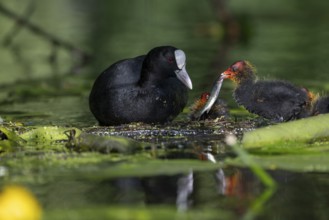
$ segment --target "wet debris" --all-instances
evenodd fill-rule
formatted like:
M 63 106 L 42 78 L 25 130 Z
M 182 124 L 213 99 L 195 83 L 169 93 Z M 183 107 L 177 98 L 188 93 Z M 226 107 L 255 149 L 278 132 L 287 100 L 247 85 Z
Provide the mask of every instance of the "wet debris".
M 189 138 L 197 136 L 201 138 L 211 136 L 218 135 L 233 134 L 239 137 L 241 137 L 244 132 L 249 131 L 254 129 L 259 126 L 259 121 L 254 119 L 237 122 L 223 118 L 218 118 L 214 120 L 194 121 L 189 121 L 185 122 L 181 121 L 173 122 L 169 124 L 161 125 L 153 125 L 141 123 L 134 123 L 125 125 L 117 126 L 111 126 L 103 127 L 99 126 L 88 128 L 83 129 L 86 133 L 91 134 L 102 136 L 120 136 L 129 137 L 138 140 L 151 140 L 155 138 L 169 139 L 180 138 Z
M 65 132 L 68 138 L 68 142 L 66 143 L 66 147 L 73 151 L 82 152 L 98 152 L 107 154 L 115 152 L 121 153 L 125 153 L 130 154 L 142 149 L 142 143 L 133 140 L 128 138 L 115 136 L 101 136 L 90 134 L 85 133 L 77 134 L 75 129 L 72 129 Z

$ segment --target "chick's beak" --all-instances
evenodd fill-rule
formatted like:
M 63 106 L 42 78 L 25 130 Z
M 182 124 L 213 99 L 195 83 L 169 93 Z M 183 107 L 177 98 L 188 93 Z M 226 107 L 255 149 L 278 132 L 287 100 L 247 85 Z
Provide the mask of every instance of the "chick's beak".
M 221 75 L 224 79 L 231 78 L 233 78 L 231 77 L 235 74 L 234 73 L 232 70 L 228 69 L 221 74 Z

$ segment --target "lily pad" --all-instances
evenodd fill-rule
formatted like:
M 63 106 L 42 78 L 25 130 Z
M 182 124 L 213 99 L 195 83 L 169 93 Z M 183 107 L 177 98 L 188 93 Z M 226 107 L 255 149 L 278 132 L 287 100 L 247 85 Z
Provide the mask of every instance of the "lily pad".
M 283 170 L 299 172 L 329 172 L 329 153 L 324 154 L 306 155 L 290 155 L 268 156 L 260 156 L 250 155 L 253 161 L 257 163 L 260 166 L 266 169 L 271 170 L 281 169 Z M 234 159 L 227 159 L 224 163 L 237 166 L 245 166 L 243 162 L 238 158 Z
M 165 219 L 227 219 L 233 219 L 234 214 L 228 210 L 214 209 L 196 209 L 186 212 L 178 212 L 174 207 L 166 206 L 154 206 L 149 207 L 131 206 L 127 207 L 121 206 L 93 207 L 81 209 L 49 210 L 45 212 L 45 219 L 54 220 L 62 220 L 64 215 L 65 216 L 69 217 L 70 220 L 80 219 L 107 219 L 128 220 L 134 219 L 138 220 Z
M 312 142 L 323 139 L 329 138 L 329 114 L 326 114 L 317 116 L 299 120 L 286 123 L 279 124 L 258 129 L 245 133 L 242 140 L 242 145 L 246 148 L 250 149 L 255 148 L 259 148 L 267 146 L 272 146 L 293 143 L 303 143 Z
M 78 152 L 83 152 L 94 151 L 104 153 L 116 152 L 125 153 L 133 153 L 137 151 L 142 149 L 142 143 L 129 138 L 122 137 L 116 136 L 100 136 L 86 133 L 76 134 L 76 130 L 72 129 L 67 132 L 66 133 L 68 137 L 68 141 L 66 146 L 71 149 Z
M 75 132 L 80 134 L 82 132 L 78 129 L 74 128 L 70 128 L 53 126 L 39 126 L 41 127 L 36 127 L 20 135 L 20 137 L 29 142 L 32 142 L 38 144 L 42 144 L 51 143 L 56 141 L 67 140 L 67 137 L 65 133 L 68 130 L 75 130 Z
M 79 173 L 83 176 L 91 178 L 100 178 L 109 177 L 113 178 L 124 177 L 140 177 L 144 176 L 167 175 L 172 175 L 184 173 L 187 173 L 191 171 L 198 171 L 215 170 L 224 166 L 221 164 L 215 164 L 208 162 L 193 160 L 142 160 L 144 161 L 139 161 L 119 163 L 113 166 L 102 166 L 102 170 L 97 167 L 89 167 L 89 170 L 83 169 L 78 169 L 74 171 Z
M 0 127 L 0 132 L 1 136 L 0 143 L 0 151 L 7 152 L 13 151 L 17 149 L 23 144 L 26 142 L 26 141 L 17 135 L 16 132 L 13 131 L 4 127 Z

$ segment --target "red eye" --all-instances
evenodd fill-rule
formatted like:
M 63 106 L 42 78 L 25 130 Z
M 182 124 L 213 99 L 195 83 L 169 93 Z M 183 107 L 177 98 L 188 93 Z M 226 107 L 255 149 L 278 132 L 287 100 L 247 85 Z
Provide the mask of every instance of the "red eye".
M 168 57 L 167 60 L 169 63 L 174 63 L 174 58 L 172 57 Z

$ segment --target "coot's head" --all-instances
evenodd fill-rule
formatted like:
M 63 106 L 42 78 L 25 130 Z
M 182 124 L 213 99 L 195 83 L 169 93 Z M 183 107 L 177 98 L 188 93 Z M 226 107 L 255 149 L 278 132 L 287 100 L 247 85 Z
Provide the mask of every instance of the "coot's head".
M 202 93 L 199 99 L 197 99 L 193 106 L 191 108 L 192 111 L 199 111 L 207 102 L 210 96 L 210 93 L 209 92 L 206 92 Z
M 329 96 L 326 96 L 318 98 L 318 100 L 316 100 L 314 108 L 314 112 L 313 113 L 314 115 L 323 114 L 329 113 Z
M 190 112 L 191 112 L 189 117 L 193 120 L 198 120 L 200 119 L 202 114 L 200 114 L 201 109 L 204 107 L 207 102 L 209 98 L 210 94 L 209 92 L 205 92 L 201 94 L 200 98 L 195 101 L 190 107 Z
M 200 101 L 205 103 L 209 98 L 210 94 L 209 92 L 206 92 L 202 93 L 200 97 Z
M 225 78 L 231 79 L 233 81 L 238 84 L 246 80 L 253 80 L 256 78 L 255 74 L 256 70 L 254 66 L 248 61 L 245 60 L 241 60 L 234 63 L 226 70 L 222 73 L 222 76 Z
M 318 93 L 314 93 L 305 87 L 302 87 L 301 90 L 306 93 L 307 98 L 307 102 L 306 104 L 310 106 L 314 105 L 315 102 L 319 99 L 319 95 Z
M 155 81 L 165 79 L 171 77 L 177 77 L 184 85 L 190 89 L 192 89 L 192 82 L 186 70 L 186 57 L 184 51 L 171 46 L 163 46 L 154 48 L 147 54 L 143 64 L 143 81 Z

